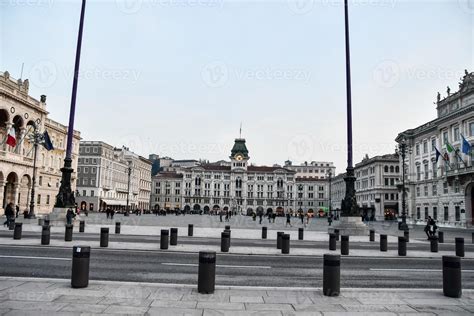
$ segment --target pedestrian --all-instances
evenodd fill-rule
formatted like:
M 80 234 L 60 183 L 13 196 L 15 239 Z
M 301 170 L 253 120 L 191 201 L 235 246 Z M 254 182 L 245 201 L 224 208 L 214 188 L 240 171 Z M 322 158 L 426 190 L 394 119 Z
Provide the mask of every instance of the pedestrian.
M 229 210 L 225 211 L 225 222 L 229 222 L 229 211 L 227 211 Z
M 220 222 L 223 222 L 223 218 L 222 220 L 223 216 L 222 210 L 219 210 L 219 214 Z
M 66 216 L 66 220 L 68 225 L 71 225 L 72 223 L 73 218 L 76 216 L 70 207 L 67 211 Z
M 430 235 L 432 238 L 436 236 L 436 232 L 437 228 L 438 228 L 434 219 L 430 217 L 429 216 L 430 233 Z
M 106 216 L 108 220 L 110 216 L 110 211 L 108 207 L 106 210 Z
M 113 219 L 115 212 L 114 210 L 110 210 L 110 217 L 113 221 Z
M 262 224 L 263 214 L 261 211 L 259 214 L 259 224 Z
M 291 227 L 292 227 L 291 222 L 291 214 L 288 212 L 286 215 L 286 223 L 285 227 L 287 227 L 289 225 Z
M 15 217 L 18 218 L 20 210 L 20 209 L 18 205 L 15 206 L 16 212 L 16 213 Z
M 5 211 L 6 221 L 4 222 L 4 226 L 9 227 L 10 223 L 13 219 L 15 215 L 14 212 L 13 207 L 13 203 L 10 202 L 6 207 Z
M 272 213 L 272 217 L 273 223 L 275 223 L 276 217 L 276 213 Z
M 429 239 L 430 241 L 431 233 L 431 226 L 432 220 L 430 216 L 429 215 L 426 223 L 426 226 L 424 228 L 424 232 L 426 233 L 428 241 Z
M 333 214 L 330 214 L 328 217 L 328 225 L 331 226 L 333 219 Z
M 300 212 L 299 216 L 301 221 L 301 224 L 304 224 L 304 217 L 303 212 Z

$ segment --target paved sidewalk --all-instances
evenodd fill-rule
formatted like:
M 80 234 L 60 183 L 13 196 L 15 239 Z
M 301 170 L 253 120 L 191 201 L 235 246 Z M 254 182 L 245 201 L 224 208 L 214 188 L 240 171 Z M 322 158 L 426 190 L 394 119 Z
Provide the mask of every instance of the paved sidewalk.
M 100 281 L 91 281 L 86 289 L 71 289 L 70 280 L 58 279 L 43 279 L 0 277 L 0 315 L 94 315 L 98 314 L 157 315 L 198 315 L 202 316 L 227 315 L 282 315 L 403 315 L 407 314 L 440 315 L 472 315 L 474 311 L 474 290 L 464 290 L 462 299 L 446 298 L 440 290 L 412 289 L 341 289 L 340 297 L 325 297 L 320 288 L 275 288 L 253 287 L 217 287 L 214 294 L 207 295 L 197 293 L 196 285 L 178 285 Z

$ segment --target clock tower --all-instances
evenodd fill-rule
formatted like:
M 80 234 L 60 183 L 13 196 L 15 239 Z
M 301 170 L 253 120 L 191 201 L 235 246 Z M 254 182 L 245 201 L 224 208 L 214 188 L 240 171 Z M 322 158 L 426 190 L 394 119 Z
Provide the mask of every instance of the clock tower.
M 249 158 L 248 154 L 248 150 L 245 144 L 245 139 L 241 138 L 237 138 L 231 151 L 230 160 L 231 158 L 231 169 L 234 170 L 247 170 L 248 162 Z

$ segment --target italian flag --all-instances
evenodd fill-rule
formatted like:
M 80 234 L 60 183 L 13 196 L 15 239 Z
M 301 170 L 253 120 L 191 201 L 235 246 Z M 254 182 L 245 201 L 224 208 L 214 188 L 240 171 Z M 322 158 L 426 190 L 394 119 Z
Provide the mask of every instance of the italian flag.
M 7 137 L 6 144 L 7 144 L 12 147 L 15 147 L 16 145 L 16 135 L 14 127 L 12 127 L 9 131 Z

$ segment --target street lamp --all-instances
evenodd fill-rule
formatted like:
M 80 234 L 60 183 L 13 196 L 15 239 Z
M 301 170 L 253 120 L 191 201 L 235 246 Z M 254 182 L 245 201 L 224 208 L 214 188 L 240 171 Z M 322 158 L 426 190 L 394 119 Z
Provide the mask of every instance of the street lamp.
M 332 210 L 331 203 L 332 205 L 331 194 L 331 188 L 332 172 L 330 168 L 327 173 L 328 177 L 329 190 L 328 195 L 328 203 L 329 201 L 328 210 L 328 216 L 331 216 L 332 214 Z
M 408 227 L 406 221 L 406 198 L 405 177 L 406 173 L 405 164 L 406 155 L 409 151 L 409 147 L 408 146 L 405 138 L 403 138 L 400 142 L 397 149 L 396 150 L 397 154 L 400 154 L 402 158 L 402 182 L 400 186 L 399 184 L 399 189 L 401 190 L 402 198 L 402 221 L 399 226 L 400 231 L 401 230 L 408 231 Z
M 127 215 L 129 212 L 129 202 L 130 188 L 131 176 L 132 166 L 132 162 L 130 161 L 128 161 L 128 175 L 127 192 L 127 196 L 126 209 Z
M 28 137 L 30 141 L 33 145 L 33 167 L 32 182 L 30 204 L 29 208 L 30 206 L 28 217 L 31 218 L 35 218 L 34 208 L 35 206 L 35 194 L 36 176 L 37 166 L 36 168 L 37 157 L 38 145 L 44 143 L 44 136 L 43 134 L 39 132 L 38 127 L 34 122 L 33 125 L 33 131 Z

